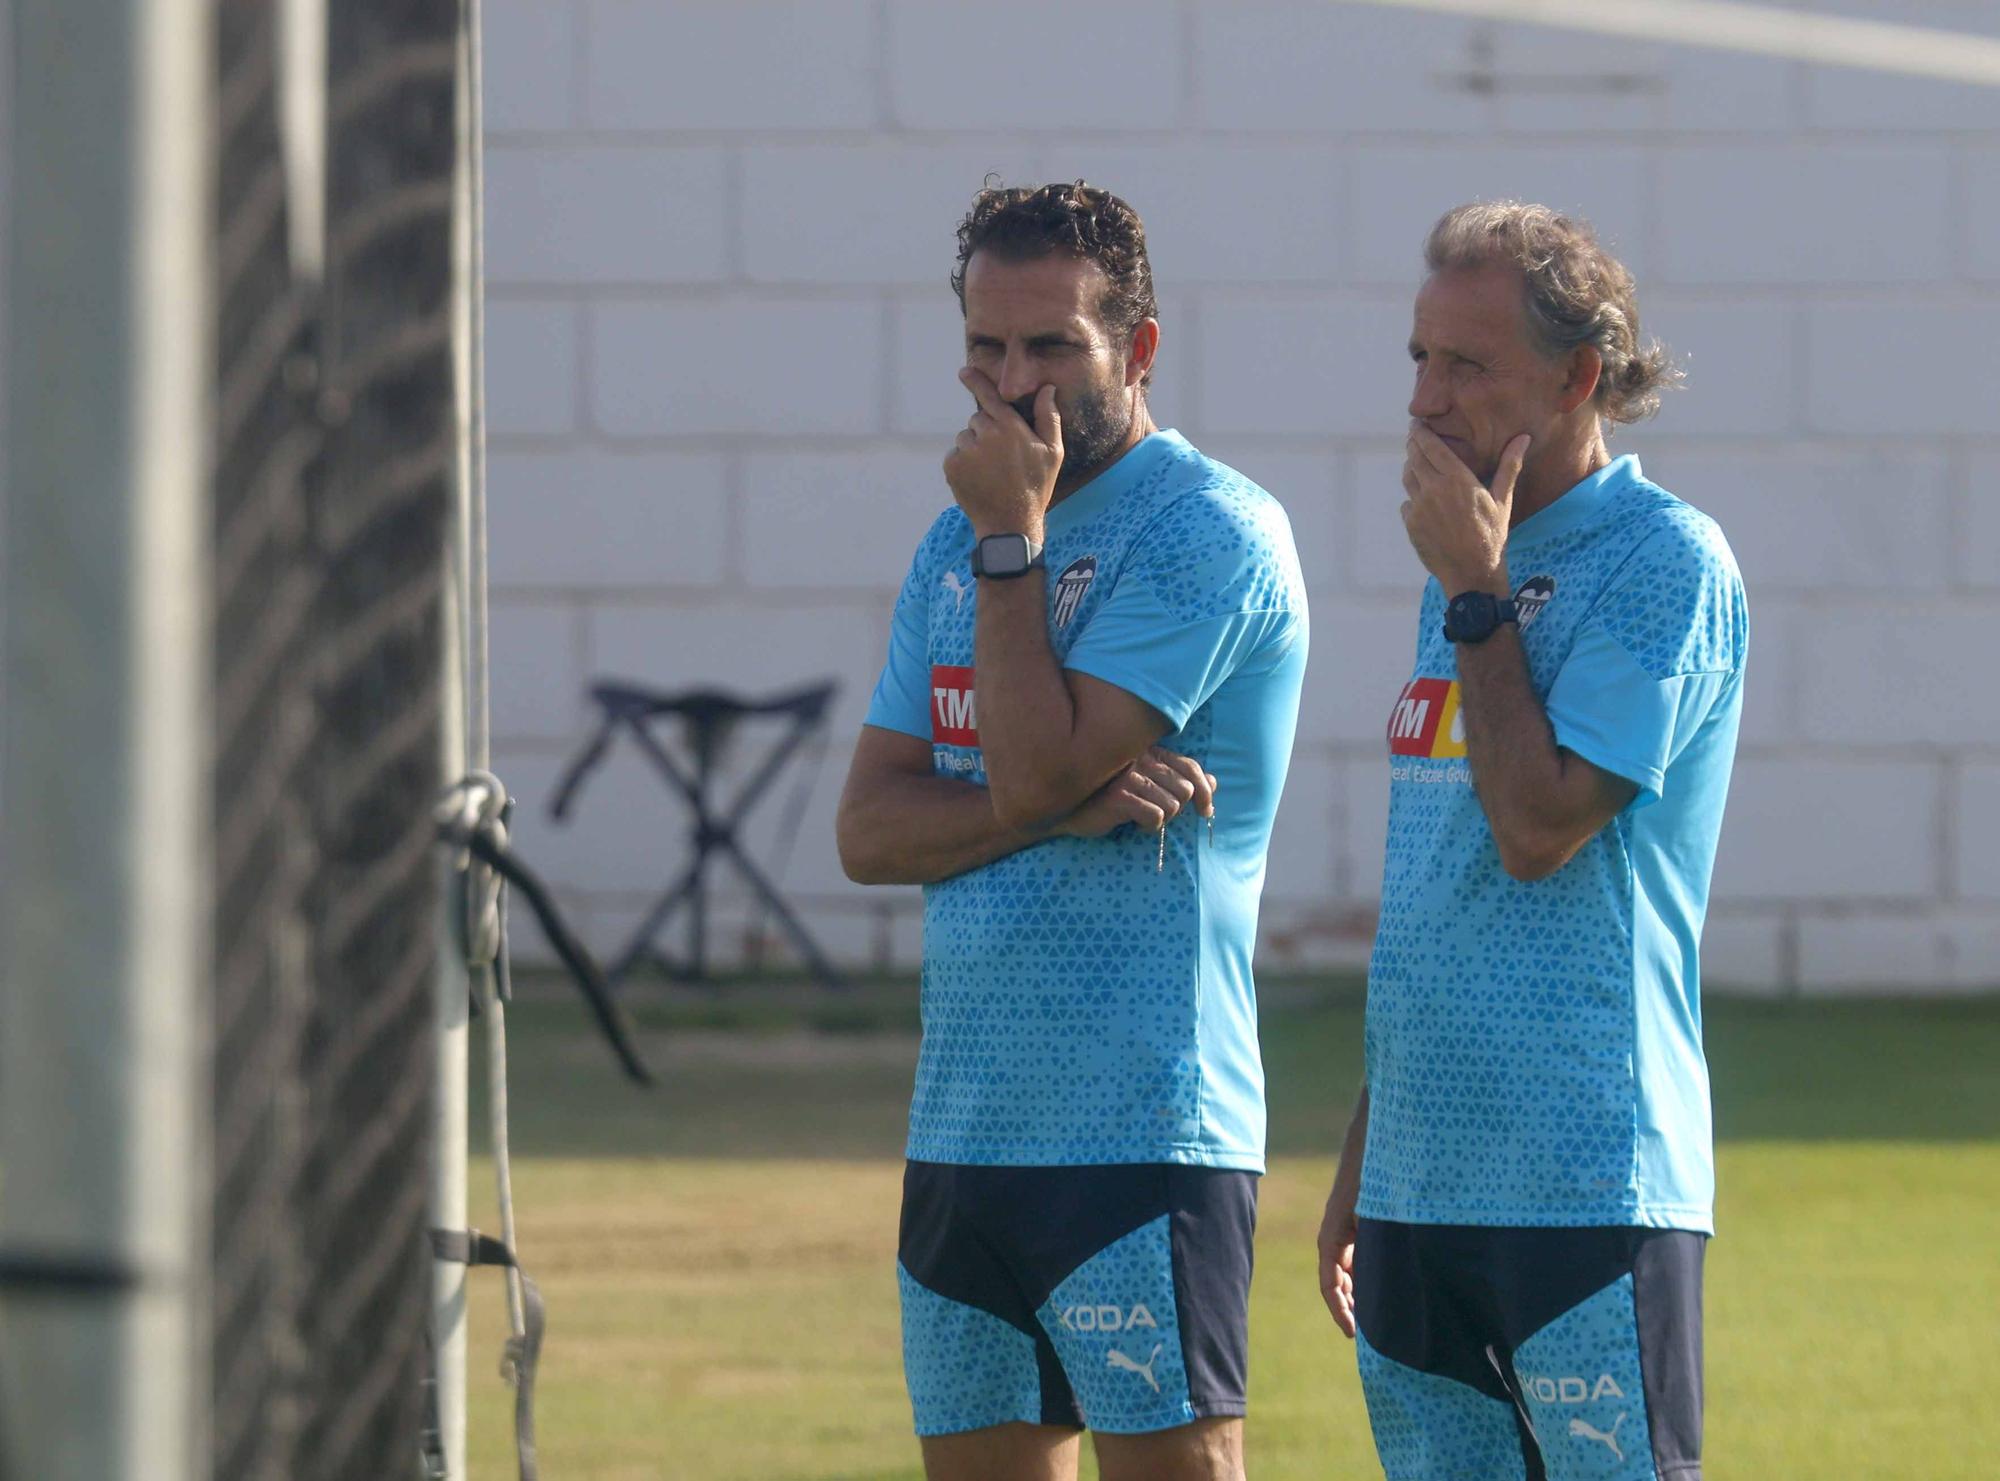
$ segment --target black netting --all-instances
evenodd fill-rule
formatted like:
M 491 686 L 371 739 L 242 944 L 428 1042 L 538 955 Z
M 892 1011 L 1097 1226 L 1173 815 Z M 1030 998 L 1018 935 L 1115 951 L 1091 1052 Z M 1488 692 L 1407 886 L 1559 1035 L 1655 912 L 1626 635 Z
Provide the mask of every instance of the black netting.
M 218 8 L 218 389 L 215 506 L 216 999 L 213 1438 L 216 1476 L 236 1481 L 351 1481 L 412 1476 L 417 1461 L 431 1268 L 425 1241 L 435 1049 L 431 1002 L 439 907 L 430 808 L 440 788 L 443 543 L 454 462 L 450 304 L 456 5 L 452 0 L 344 0 L 329 8 L 329 171 L 325 279 L 317 288 L 294 280 L 286 241 L 286 185 L 276 121 L 275 4 L 235 0 Z

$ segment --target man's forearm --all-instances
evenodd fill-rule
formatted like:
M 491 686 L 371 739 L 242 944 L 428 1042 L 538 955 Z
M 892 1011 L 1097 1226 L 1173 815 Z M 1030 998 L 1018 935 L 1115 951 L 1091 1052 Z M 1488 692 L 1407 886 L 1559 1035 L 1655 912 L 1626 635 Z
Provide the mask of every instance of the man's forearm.
M 975 632 L 975 677 L 980 742 L 996 816 L 1028 828 L 1068 813 L 1109 778 L 1079 774 L 1070 755 L 1076 724 L 1076 703 L 1048 641 L 1046 622 L 1047 577 L 1037 569 L 1018 579 L 981 581 Z
M 1546 710 L 1534 690 L 1517 628 L 1505 624 L 1483 643 L 1459 645 L 1457 654 L 1463 724 L 1473 782 L 1504 862 L 1511 873 L 1538 877 L 1566 857 L 1583 838 L 1575 836 L 1580 802 L 1587 802 L 1591 778 L 1572 775 L 1572 769 L 1584 764 L 1559 750 Z
M 1369 1114 L 1369 1087 L 1364 1081 L 1343 1139 L 1340 1161 L 1338 1165 L 1332 1198 L 1341 1203 L 1345 1210 L 1351 1211 L 1357 1201 L 1364 1160 Z
M 851 879 L 864 884 L 928 884 L 973 870 L 1052 836 L 1055 828 L 1025 829 L 1004 827 L 997 819 L 986 787 L 945 777 L 901 776 L 881 779 L 843 796 L 837 827 L 842 864 Z

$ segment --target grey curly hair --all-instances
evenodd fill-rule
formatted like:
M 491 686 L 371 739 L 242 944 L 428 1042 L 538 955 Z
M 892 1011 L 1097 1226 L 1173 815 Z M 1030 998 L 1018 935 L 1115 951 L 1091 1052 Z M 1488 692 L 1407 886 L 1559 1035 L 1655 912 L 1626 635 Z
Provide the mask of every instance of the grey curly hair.
M 1634 281 L 1628 269 L 1600 245 L 1590 224 L 1542 205 L 1507 200 L 1464 204 L 1444 214 L 1427 237 L 1424 254 L 1428 272 L 1505 263 L 1520 269 L 1525 279 L 1527 320 L 1546 353 L 1559 357 L 1586 343 L 1596 348 L 1603 364 L 1595 396 L 1601 416 L 1614 423 L 1634 423 L 1658 412 L 1662 392 L 1679 386 L 1685 375 L 1658 341 L 1641 339 Z

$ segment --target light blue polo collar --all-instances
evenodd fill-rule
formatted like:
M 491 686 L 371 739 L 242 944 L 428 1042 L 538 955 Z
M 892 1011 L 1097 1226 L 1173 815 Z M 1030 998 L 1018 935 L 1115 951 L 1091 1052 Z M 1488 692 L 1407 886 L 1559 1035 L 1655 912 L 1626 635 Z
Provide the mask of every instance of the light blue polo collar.
M 1045 529 L 1050 536 L 1063 532 L 1109 508 L 1170 459 L 1191 454 L 1192 448 L 1178 432 L 1167 428 L 1150 434 L 1102 473 L 1049 510 L 1045 520 Z
M 1592 521 L 1607 505 L 1632 486 L 1643 480 L 1643 474 L 1637 454 L 1625 454 L 1574 485 L 1551 504 L 1517 526 L 1509 533 L 1508 548 L 1534 543 L 1574 530 Z

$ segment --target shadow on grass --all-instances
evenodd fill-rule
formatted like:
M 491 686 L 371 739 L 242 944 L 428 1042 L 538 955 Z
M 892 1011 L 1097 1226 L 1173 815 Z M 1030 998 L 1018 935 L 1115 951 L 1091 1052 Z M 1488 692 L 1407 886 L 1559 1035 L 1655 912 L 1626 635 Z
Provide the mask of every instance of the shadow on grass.
M 576 1007 L 551 984 L 534 980 L 509 1014 L 513 1146 L 523 1156 L 747 1159 L 891 1159 L 900 1157 L 917 1042 L 916 988 L 911 981 L 875 981 L 838 995 L 794 984 L 740 983 L 709 991 L 643 990 L 631 1005 L 662 1084 L 648 1091 L 626 1083 Z M 2000 997 L 1952 1001 L 1768 1002 L 1712 998 L 1705 1011 L 1718 1136 L 1727 1140 L 2000 1141 Z M 1274 1155 L 1331 1155 L 1360 1077 L 1362 994 L 1352 978 L 1273 979 L 1264 983 L 1262 1019 Z M 474 1083 L 481 1079 L 483 1027 L 475 1021 Z M 484 1101 L 474 1107 L 476 1138 L 484 1141 Z

